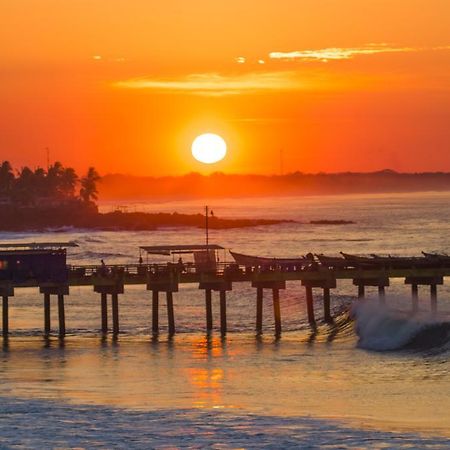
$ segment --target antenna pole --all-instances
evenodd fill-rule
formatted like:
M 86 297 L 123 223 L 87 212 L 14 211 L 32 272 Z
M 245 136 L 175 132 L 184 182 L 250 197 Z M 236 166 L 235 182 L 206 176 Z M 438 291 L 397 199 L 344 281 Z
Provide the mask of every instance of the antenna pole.
M 205 236 L 206 240 L 206 244 L 207 260 L 209 262 L 210 255 L 209 254 L 209 228 L 208 217 L 209 213 L 208 206 L 205 206 L 205 231 L 206 235 Z
M 208 206 L 205 206 L 205 221 L 206 243 L 207 249 L 208 251 L 209 241 L 209 232 L 208 215 L 209 215 Z
M 47 166 L 47 171 L 49 170 L 50 164 L 50 152 L 48 147 L 45 148 L 46 152 Z

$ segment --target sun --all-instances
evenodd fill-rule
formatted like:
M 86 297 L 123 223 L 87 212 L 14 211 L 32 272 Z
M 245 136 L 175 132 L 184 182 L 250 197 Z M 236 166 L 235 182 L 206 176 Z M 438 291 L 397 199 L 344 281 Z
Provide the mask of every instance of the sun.
M 192 154 L 196 160 L 203 163 L 208 164 L 216 163 L 224 158 L 227 152 L 227 146 L 225 140 L 220 136 L 216 134 L 210 133 L 206 133 L 196 137 L 192 144 L 191 151 L 192 149 Z

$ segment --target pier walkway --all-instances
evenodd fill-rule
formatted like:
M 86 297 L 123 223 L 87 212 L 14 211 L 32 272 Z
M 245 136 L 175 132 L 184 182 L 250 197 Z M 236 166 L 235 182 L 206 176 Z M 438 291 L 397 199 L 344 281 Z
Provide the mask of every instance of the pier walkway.
M 331 267 L 317 262 L 308 267 L 294 265 L 267 267 L 244 267 L 234 263 L 215 263 L 213 271 L 203 264 L 185 263 L 146 264 L 142 263 L 122 265 L 68 265 L 64 281 L 44 281 L 31 277 L 20 277 L 8 280 L 0 280 L 0 296 L 2 300 L 2 334 L 6 339 L 9 333 L 8 306 L 10 297 L 14 296 L 15 287 L 38 287 L 43 297 L 44 335 L 48 336 L 51 332 L 50 313 L 50 300 L 52 295 L 57 297 L 59 325 L 59 337 L 65 336 L 65 298 L 69 293 L 71 286 L 91 286 L 100 296 L 100 329 L 102 333 L 108 333 L 108 296 L 111 296 L 112 322 L 112 333 L 117 336 L 119 332 L 119 295 L 123 294 L 127 285 L 143 285 L 152 295 L 151 330 L 154 334 L 159 332 L 159 312 L 160 294 L 165 294 L 168 320 L 169 335 L 176 332 L 173 296 L 182 284 L 195 284 L 204 293 L 205 303 L 205 323 L 207 333 L 213 329 L 212 310 L 212 293 L 218 291 L 220 300 L 220 328 L 222 333 L 227 333 L 227 302 L 226 293 L 232 290 L 236 283 L 250 283 L 256 292 L 256 332 L 262 333 L 263 296 L 264 290 L 270 290 L 273 302 L 273 310 L 276 335 L 280 334 L 282 330 L 280 307 L 280 291 L 286 288 L 287 283 L 300 282 L 306 292 L 306 308 L 310 326 L 315 326 L 315 315 L 313 299 L 313 289 L 321 289 L 323 293 L 323 316 L 326 322 L 333 322 L 330 307 L 330 294 L 340 280 L 351 280 L 357 289 L 358 298 L 363 299 L 368 287 L 375 287 L 378 291 L 380 303 L 385 301 L 385 288 L 389 286 L 391 279 L 403 279 L 405 284 L 411 286 L 412 312 L 418 311 L 418 286 L 428 286 L 430 290 L 430 309 L 434 314 L 437 310 L 437 286 L 444 284 L 444 278 L 450 276 L 450 264 L 437 263 L 435 267 L 406 267 L 398 268 L 386 266 L 378 268 L 349 267 Z

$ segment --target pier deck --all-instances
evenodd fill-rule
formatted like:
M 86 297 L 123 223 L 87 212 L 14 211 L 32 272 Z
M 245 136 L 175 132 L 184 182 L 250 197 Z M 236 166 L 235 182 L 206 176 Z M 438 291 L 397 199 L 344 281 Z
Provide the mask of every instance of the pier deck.
M 206 329 L 208 333 L 213 329 L 212 314 L 212 292 L 218 292 L 220 300 L 220 330 L 224 335 L 227 331 L 227 311 L 226 292 L 232 290 L 235 283 L 249 283 L 256 289 L 256 333 L 262 333 L 262 306 L 264 289 L 270 289 L 272 294 L 275 329 L 277 336 L 282 330 L 280 307 L 280 290 L 286 289 L 286 282 L 300 282 L 305 289 L 307 316 L 312 328 L 316 324 L 313 296 L 313 288 L 323 289 L 323 316 L 326 322 L 333 322 L 330 307 L 330 291 L 336 287 L 339 280 L 351 280 L 357 288 L 358 298 L 362 299 L 365 295 L 365 288 L 370 286 L 378 288 L 380 303 L 385 302 L 385 289 L 390 283 L 390 279 L 404 279 L 404 283 L 411 286 L 412 308 L 413 313 L 418 310 L 418 286 L 430 286 L 430 309 L 434 314 L 437 310 L 437 286 L 444 284 L 444 278 L 450 276 L 450 267 L 362 268 L 330 268 L 316 264 L 310 267 L 276 267 L 268 268 L 239 266 L 234 263 L 217 263 L 213 270 L 205 270 L 204 265 L 168 263 L 164 264 L 89 265 L 67 265 L 67 279 L 63 282 L 45 281 L 29 278 L 0 281 L 0 295 L 2 299 L 2 333 L 5 339 L 9 335 L 9 297 L 13 296 L 15 288 L 38 287 L 44 298 L 44 335 L 49 336 L 51 332 L 50 313 L 51 295 L 57 296 L 59 336 L 64 338 L 66 327 L 64 298 L 69 292 L 71 286 L 92 286 L 94 291 L 100 294 L 101 332 L 106 334 L 108 330 L 108 296 L 111 296 L 112 320 L 112 332 L 115 337 L 119 334 L 119 294 L 123 294 L 127 285 L 144 285 L 148 291 L 152 291 L 151 331 L 154 335 L 159 332 L 159 309 L 160 293 L 165 293 L 169 334 L 174 334 L 176 329 L 173 299 L 173 293 L 178 292 L 179 285 L 195 283 L 205 296 Z

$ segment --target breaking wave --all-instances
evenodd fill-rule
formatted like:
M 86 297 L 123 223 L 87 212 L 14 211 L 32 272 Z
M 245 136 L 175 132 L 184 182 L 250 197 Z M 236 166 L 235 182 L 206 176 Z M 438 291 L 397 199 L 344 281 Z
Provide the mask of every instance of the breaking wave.
M 438 317 L 408 317 L 403 314 L 388 310 L 385 306 L 372 302 L 363 302 L 353 307 L 352 314 L 355 318 L 356 332 L 359 338 L 358 347 L 375 351 L 390 351 L 404 349 L 410 349 L 425 350 L 440 347 L 444 350 L 450 350 L 450 323 Z

